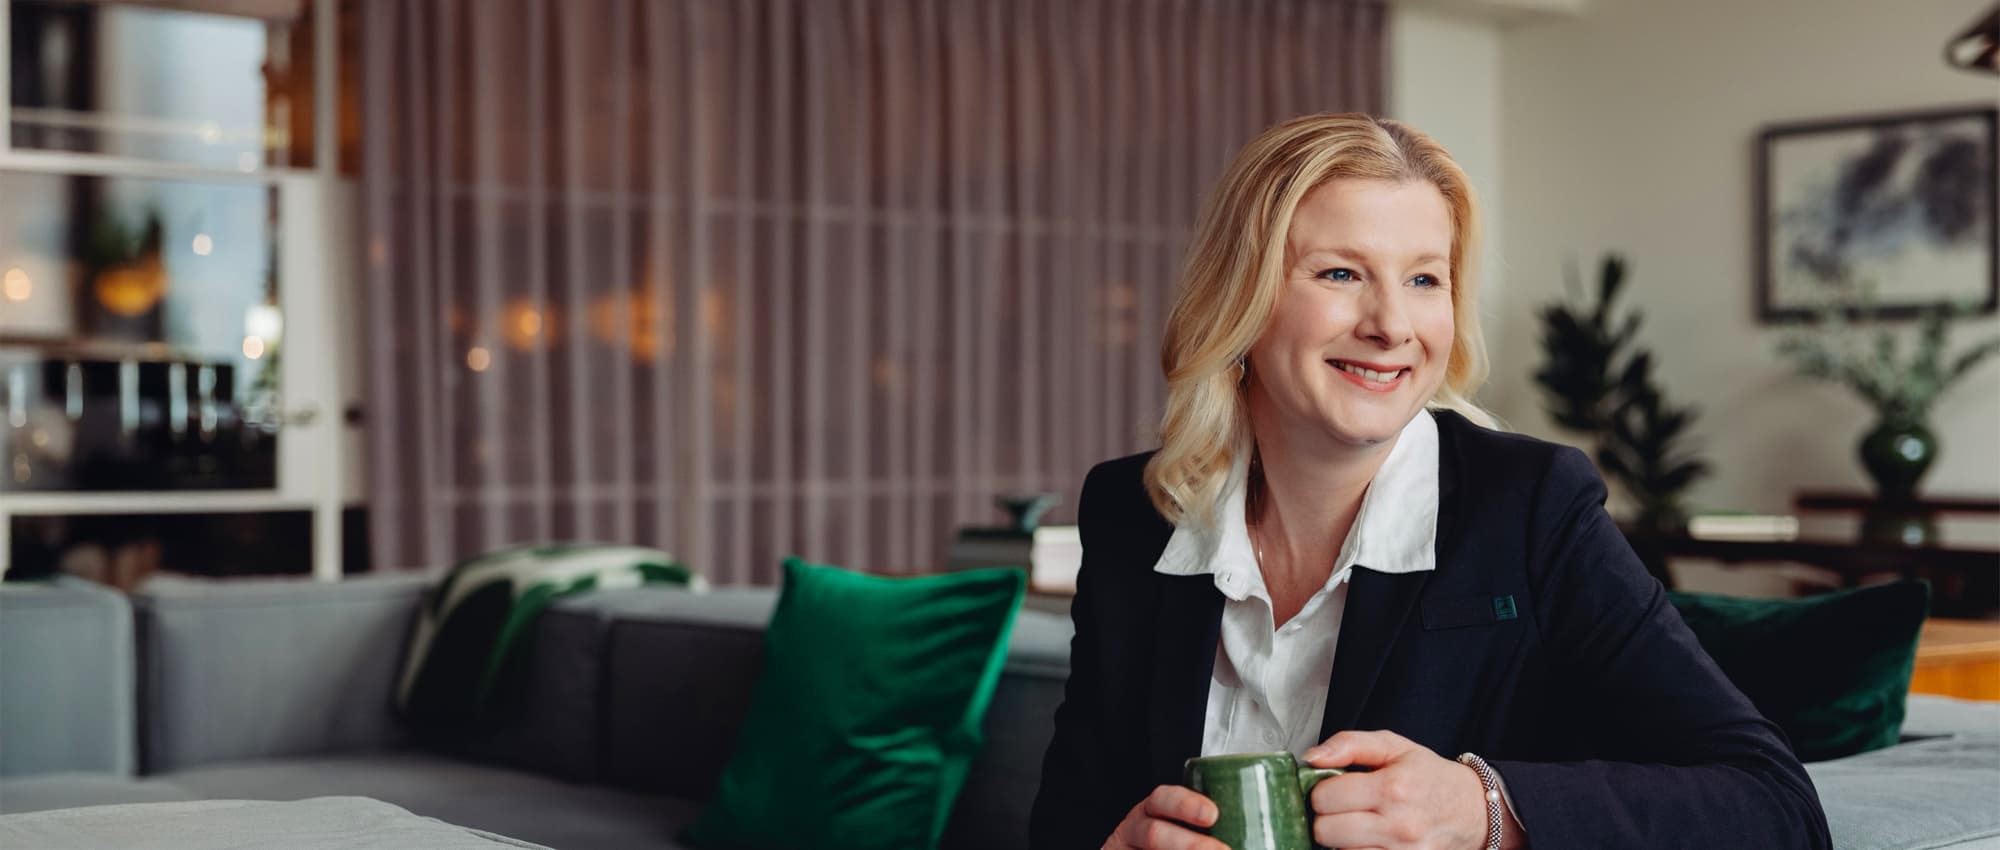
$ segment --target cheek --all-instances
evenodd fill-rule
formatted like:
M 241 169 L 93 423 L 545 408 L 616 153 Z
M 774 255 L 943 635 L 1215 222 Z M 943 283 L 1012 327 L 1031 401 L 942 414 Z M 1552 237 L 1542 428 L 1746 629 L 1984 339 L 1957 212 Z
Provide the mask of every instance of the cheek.
M 1329 341 L 1352 329 L 1356 321 L 1352 301 L 1333 293 L 1312 288 L 1294 289 L 1278 302 L 1272 319 L 1259 342 L 1276 352 L 1318 352 Z
M 1455 338 L 1455 317 L 1449 301 L 1438 305 L 1428 305 L 1415 316 L 1416 333 L 1429 359 L 1441 362 L 1448 360 Z
M 1253 360 L 1268 360 L 1273 367 L 1283 363 L 1289 368 L 1301 358 L 1301 352 L 1317 352 L 1330 334 L 1324 305 L 1313 303 L 1308 299 L 1294 298 L 1281 302 L 1272 320 L 1254 347 Z

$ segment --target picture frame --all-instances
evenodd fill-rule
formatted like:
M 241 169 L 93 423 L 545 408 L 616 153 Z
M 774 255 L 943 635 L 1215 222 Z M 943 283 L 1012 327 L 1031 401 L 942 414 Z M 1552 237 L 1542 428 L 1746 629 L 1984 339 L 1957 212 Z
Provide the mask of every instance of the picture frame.
M 1807 319 L 1826 301 L 1857 286 L 1872 286 L 1877 317 L 1910 318 L 1938 305 L 1971 303 L 1979 315 L 2000 310 L 2000 154 L 2000 108 L 1986 105 L 1769 125 L 1759 133 L 1756 154 L 1755 253 L 1756 309 L 1759 322 L 1776 323 Z

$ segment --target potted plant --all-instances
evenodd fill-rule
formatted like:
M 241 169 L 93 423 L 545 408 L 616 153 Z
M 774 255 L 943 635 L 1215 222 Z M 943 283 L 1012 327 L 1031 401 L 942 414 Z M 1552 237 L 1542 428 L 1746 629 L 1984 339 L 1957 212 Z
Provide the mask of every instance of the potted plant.
M 1872 286 L 1841 287 L 1814 309 L 1815 319 L 1784 335 L 1777 351 L 1792 361 L 1800 375 L 1844 384 L 1874 407 L 1876 423 L 1860 440 L 1857 454 L 1876 487 L 1878 507 L 1864 515 L 1863 539 L 1923 546 L 1936 540 L 1935 527 L 1929 514 L 1916 509 L 1916 487 L 1937 456 L 1937 440 L 1927 421 L 1936 400 L 1979 363 L 2000 350 L 2000 336 L 1986 339 L 1953 357 L 1946 355 L 1952 322 L 1972 311 L 1966 305 L 1944 304 L 1924 309 L 1918 316 L 1914 349 L 1903 354 L 1903 335 L 1878 316 Z
M 1546 362 L 1534 377 L 1543 392 L 1545 407 L 1558 426 L 1588 435 L 1596 463 L 1634 502 L 1636 511 L 1627 524 L 1637 549 L 1655 575 L 1671 586 L 1656 542 L 1660 536 L 1679 532 L 1685 525 L 1684 493 L 1695 481 L 1708 473 L 1708 465 L 1684 444 L 1698 412 L 1693 407 L 1670 404 L 1653 374 L 1652 353 L 1634 345 L 1643 320 L 1637 310 L 1616 314 L 1614 304 L 1625 282 L 1625 263 L 1613 254 L 1602 261 L 1595 301 L 1583 302 L 1572 274 L 1570 298 L 1543 307 L 1540 316 Z

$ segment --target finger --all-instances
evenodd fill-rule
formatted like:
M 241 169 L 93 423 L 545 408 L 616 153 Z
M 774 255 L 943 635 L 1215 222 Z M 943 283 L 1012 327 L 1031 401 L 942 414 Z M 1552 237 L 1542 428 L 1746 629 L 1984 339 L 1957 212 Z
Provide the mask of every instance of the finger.
M 1383 784 L 1385 773 L 1371 771 L 1340 774 L 1321 781 L 1315 786 L 1309 796 L 1309 804 L 1315 813 L 1325 815 L 1342 813 L 1379 810 L 1384 800 Z
M 1118 837 L 1126 846 L 1138 850 L 1231 850 L 1226 845 L 1213 838 L 1199 833 L 1179 823 L 1163 819 L 1142 815 L 1130 818 L 1121 826 Z
M 1161 785 L 1145 801 L 1147 815 L 1157 818 L 1164 818 L 1205 828 L 1214 825 L 1219 815 L 1219 809 L 1209 798 L 1184 786 Z
M 1396 838 L 1390 821 L 1380 814 L 1369 812 L 1347 812 L 1316 817 L 1313 822 L 1313 836 L 1316 844 L 1325 847 L 1338 847 L 1344 850 L 1375 846 L 1399 846 L 1402 842 Z
M 1342 731 L 1305 752 L 1304 759 L 1316 767 L 1345 767 L 1354 765 L 1381 766 L 1418 747 L 1415 743 L 1395 733 L 1387 731 Z

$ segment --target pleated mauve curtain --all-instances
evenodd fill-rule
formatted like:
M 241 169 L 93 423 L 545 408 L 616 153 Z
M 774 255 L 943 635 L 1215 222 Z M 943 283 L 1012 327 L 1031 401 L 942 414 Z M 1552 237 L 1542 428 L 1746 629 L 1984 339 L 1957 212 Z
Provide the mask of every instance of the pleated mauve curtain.
M 772 582 L 786 553 L 889 574 L 935 569 L 958 526 L 998 524 L 996 494 L 1055 491 L 1072 507 L 1090 464 L 1149 446 L 1164 397 L 1157 355 L 1169 299 L 1198 203 L 1236 148 L 1262 127 L 1298 113 L 1381 108 L 1385 11 L 1381 0 L 370 0 L 365 8 L 363 213 L 371 529 L 378 568 L 439 564 L 508 542 L 611 540 L 662 546 L 720 582 Z

